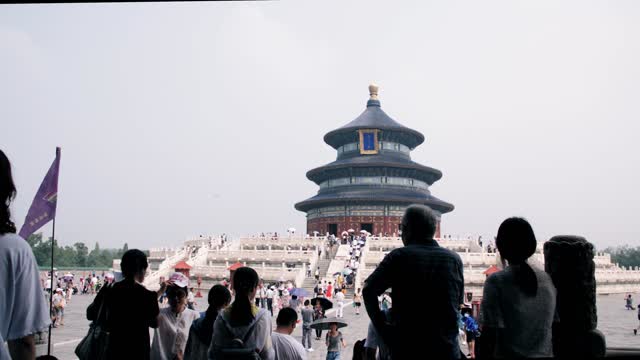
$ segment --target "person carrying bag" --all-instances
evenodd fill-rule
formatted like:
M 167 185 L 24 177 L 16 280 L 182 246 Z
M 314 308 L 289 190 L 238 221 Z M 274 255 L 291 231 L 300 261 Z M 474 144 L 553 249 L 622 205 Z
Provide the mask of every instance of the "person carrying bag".
M 81 360 L 102 360 L 107 359 L 107 348 L 109 340 L 109 332 L 106 326 L 107 312 L 107 304 L 110 286 L 106 285 L 101 290 L 92 304 L 87 309 L 88 318 L 90 318 L 89 314 L 91 314 L 94 307 L 98 305 L 98 309 L 95 318 L 90 325 L 88 333 L 81 341 L 75 349 L 75 354 Z

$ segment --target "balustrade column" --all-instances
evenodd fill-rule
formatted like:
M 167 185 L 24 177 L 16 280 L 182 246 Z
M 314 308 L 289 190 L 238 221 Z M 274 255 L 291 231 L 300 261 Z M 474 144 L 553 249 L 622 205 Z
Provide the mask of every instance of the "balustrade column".
M 603 357 L 606 350 L 604 334 L 597 330 L 596 287 L 594 255 L 594 246 L 583 237 L 575 236 L 555 236 L 544 244 L 545 270 L 552 278 L 557 290 L 557 298 L 556 307 L 558 314 L 562 321 L 554 326 L 553 337 L 554 355 L 563 358 L 584 358 Z

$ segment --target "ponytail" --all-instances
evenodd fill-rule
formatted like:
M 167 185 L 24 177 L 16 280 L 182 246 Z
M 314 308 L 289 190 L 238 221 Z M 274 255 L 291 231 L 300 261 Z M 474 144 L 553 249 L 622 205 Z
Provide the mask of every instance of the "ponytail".
M 250 324 L 254 317 L 251 299 L 249 299 L 250 294 L 255 290 L 259 282 L 259 277 L 256 271 L 249 267 L 241 267 L 234 273 L 233 280 L 233 285 L 236 295 L 230 310 L 230 322 L 232 326 L 242 326 Z

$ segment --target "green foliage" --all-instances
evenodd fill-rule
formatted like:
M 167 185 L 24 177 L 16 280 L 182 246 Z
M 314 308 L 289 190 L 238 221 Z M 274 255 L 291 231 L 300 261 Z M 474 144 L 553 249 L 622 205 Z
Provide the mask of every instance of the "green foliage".
M 609 247 L 604 250 L 604 252 L 611 254 L 611 261 L 625 267 L 632 266 L 640 266 L 640 246 L 632 248 L 627 245 L 616 247 Z
M 125 243 L 122 249 L 101 249 L 97 242 L 94 248 L 90 253 L 88 248 L 83 242 L 78 242 L 71 246 L 58 246 L 57 240 L 54 245 L 54 267 L 61 267 L 98 268 L 111 268 L 113 259 L 120 259 L 124 253 L 128 248 L 128 244 Z M 32 249 L 37 261 L 38 265 L 42 267 L 47 267 L 51 266 L 51 238 L 44 240 L 41 233 L 37 233 L 30 236 L 27 240 Z M 147 255 L 149 251 L 144 251 Z

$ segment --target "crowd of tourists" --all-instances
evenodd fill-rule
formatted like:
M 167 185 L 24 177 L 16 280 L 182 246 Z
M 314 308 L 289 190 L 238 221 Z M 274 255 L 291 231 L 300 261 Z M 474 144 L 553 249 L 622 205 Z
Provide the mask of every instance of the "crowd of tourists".
M 556 309 L 556 287 L 547 273 L 527 263 L 527 259 L 535 252 L 537 243 L 532 227 L 524 218 L 507 218 L 498 229 L 495 244 L 504 262 L 504 269 L 489 276 L 485 281 L 479 318 L 474 319 L 464 301 L 463 263 L 456 253 L 440 246 L 433 238 L 437 219 L 428 207 L 413 204 L 406 209 L 401 225 L 403 246 L 388 253 L 353 297 L 364 303 L 370 322 L 365 340 L 354 344 L 354 355 L 372 359 L 432 359 L 553 357 L 552 326 L 558 321 Z M 271 285 L 262 285 L 257 272 L 249 267 L 241 267 L 234 272 L 232 286 L 217 284 L 208 293 L 208 308 L 203 314 L 189 308 L 189 279 L 181 273 L 175 273 L 156 291 L 150 291 L 142 285 L 148 266 L 147 258 L 141 250 L 133 249 L 126 251 L 121 260 L 122 281 L 104 283 L 86 312 L 87 319 L 93 322 L 90 330 L 108 334 L 108 341 L 88 347 L 78 346 L 76 352 L 81 358 L 132 359 L 305 359 L 311 350 L 311 330 L 316 329 L 316 340 L 321 339 L 323 330 L 328 360 L 340 359 L 341 350 L 348 346 L 340 329 L 348 325 L 340 317 L 328 318 L 319 297 L 301 303 L 293 294 L 289 299 L 289 306 L 282 306 L 277 313 L 275 330 L 272 325 L 273 295 L 286 296 Z M 9 161 L 0 150 L 0 282 L 3 288 L 0 301 L 0 345 L 0 359 L 35 359 L 34 334 L 49 326 L 51 319 L 35 259 L 28 243 L 18 235 L 8 207 L 16 192 Z M 54 302 L 60 304 L 70 300 L 62 288 L 55 288 Z M 315 293 L 330 298 L 335 294 L 330 280 L 325 288 Z M 302 342 L 290 336 L 301 321 L 303 328 Z M 351 257 L 357 261 L 360 242 L 356 238 Z M 460 353 L 460 338 L 468 343 L 468 354 Z M 164 296 L 168 305 L 161 309 L 159 299 Z M 64 323 L 64 311 L 54 321 Z M 80 345 L 92 344 L 87 336 Z M 634 308 L 628 296 L 627 307 Z

